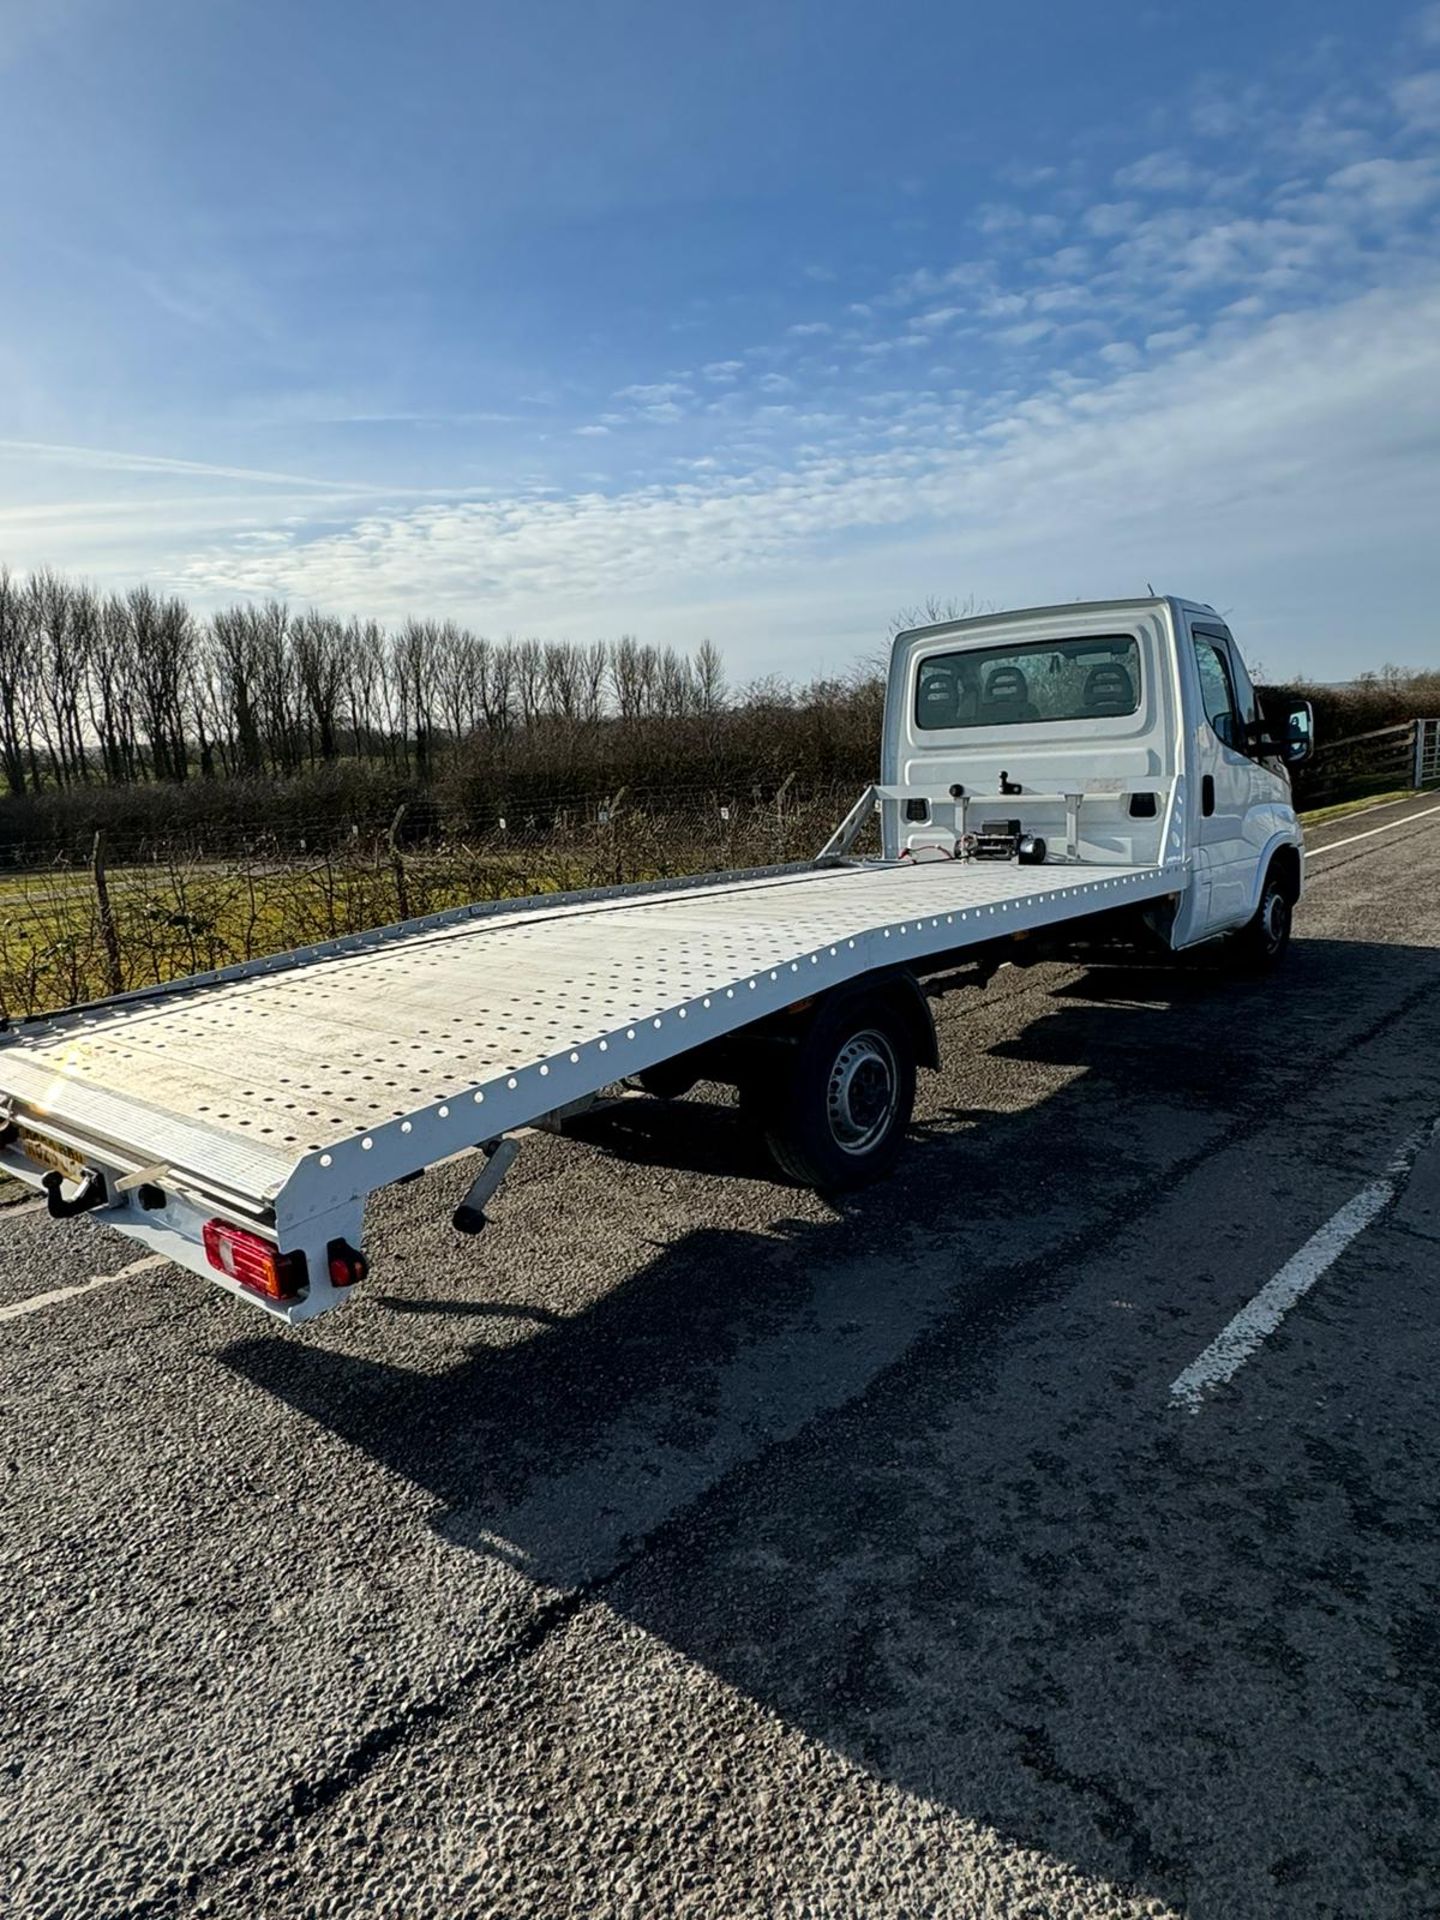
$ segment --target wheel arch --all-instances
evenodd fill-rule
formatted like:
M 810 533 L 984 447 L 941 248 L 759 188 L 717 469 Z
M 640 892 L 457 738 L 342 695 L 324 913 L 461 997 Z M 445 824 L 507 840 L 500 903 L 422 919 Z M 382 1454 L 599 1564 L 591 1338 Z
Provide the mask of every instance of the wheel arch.
M 1272 873 L 1283 889 L 1288 902 L 1292 907 L 1297 904 L 1303 891 L 1303 857 L 1299 847 L 1287 840 L 1275 845 L 1261 869 L 1261 875 L 1257 891 L 1257 904 Z
M 886 1006 L 900 1019 L 909 1037 L 917 1065 L 936 1071 L 940 1064 L 939 1044 L 930 1000 L 914 975 L 904 968 L 879 975 L 869 975 L 836 988 L 817 1003 L 817 1008 L 836 1009 L 851 1005 L 878 1004 Z

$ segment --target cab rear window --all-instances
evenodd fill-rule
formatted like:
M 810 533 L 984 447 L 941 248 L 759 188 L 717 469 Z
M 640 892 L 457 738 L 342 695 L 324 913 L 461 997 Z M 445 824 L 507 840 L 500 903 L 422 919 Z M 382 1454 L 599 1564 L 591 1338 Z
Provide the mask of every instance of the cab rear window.
M 915 697 L 915 720 L 919 729 L 932 730 L 1115 718 L 1136 713 L 1140 700 L 1140 652 L 1134 636 L 1115 635 L 970 649 L 927 657 L 920 662 Z

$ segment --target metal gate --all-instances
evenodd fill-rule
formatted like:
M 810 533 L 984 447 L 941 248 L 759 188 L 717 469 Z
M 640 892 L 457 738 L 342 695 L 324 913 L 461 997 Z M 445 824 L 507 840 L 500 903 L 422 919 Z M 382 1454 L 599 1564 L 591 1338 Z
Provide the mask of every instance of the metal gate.
M 1430 782 L 1440 781 L 1440 718 L 1417 718 L 1414 723 L 1414 771 L 1413 784 L 1418 788 Z

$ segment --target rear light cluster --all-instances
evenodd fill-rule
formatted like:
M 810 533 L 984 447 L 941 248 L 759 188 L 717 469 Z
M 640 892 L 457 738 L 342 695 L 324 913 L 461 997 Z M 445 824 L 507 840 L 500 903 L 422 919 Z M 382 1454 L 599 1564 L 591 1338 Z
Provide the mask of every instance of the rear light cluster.
M 303 1294 L 307 1277 L 305 1257 L 302 1253 L 281 1254 L 275 1245 L 254 1232 L 211 1219 L 203 1228 L 203 1244 L 208 1262 L 216 1270 L 250 1290 L 276 1301 L 294 1300 Z
M 208 1263 L 222 1274 L 250 1290 L 276 1301 L 292 1301 L 304 1296 L 309 1275 L 305 1256 L 302 1252 L 281 1253 L 275 1245 L 257 1233 L 213 1219 L 203 1226 L 203 1244 Z M 369 1269 L 364 1255 L 340 1239 L 327 1245 L 327 1268 L 332 1287 L 347 1287 L 364 1279 Z

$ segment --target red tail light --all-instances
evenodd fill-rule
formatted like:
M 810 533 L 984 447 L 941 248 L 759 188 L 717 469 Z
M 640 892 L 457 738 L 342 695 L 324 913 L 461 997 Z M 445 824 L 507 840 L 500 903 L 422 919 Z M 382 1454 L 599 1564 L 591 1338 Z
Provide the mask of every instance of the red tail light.
M 212 1219 L 203 1228 L 203 1243 L 207 1259 L 213 1268 L 247 1288 L 276 1301 L 294 1300 L 303 1294 L 307 1275 L 303 1253 L 281 1254 L 273 1244 L 256 1233 Z
M 355 1284 L 367 1277 L 368 1262 L 364 1254 L 348 1245 L 344 1240 L 336 1240 L 329 1243 L 327 1253 L 329 1276 L 333 1286 L 343 1287 Z

